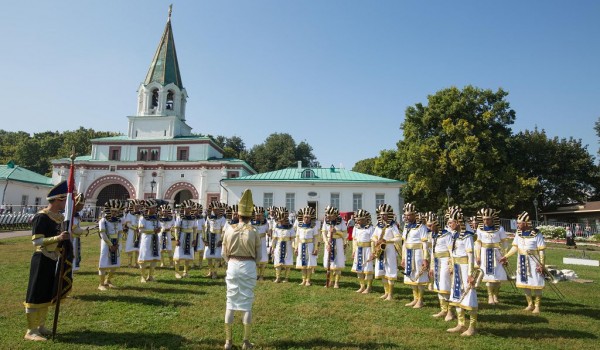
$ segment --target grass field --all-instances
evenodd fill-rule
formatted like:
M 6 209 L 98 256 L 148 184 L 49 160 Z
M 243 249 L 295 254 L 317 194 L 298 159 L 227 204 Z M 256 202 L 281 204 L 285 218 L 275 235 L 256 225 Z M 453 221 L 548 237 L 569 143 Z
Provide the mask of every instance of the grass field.
M 598 349 L 600 333 L 600 268 L 561 265 L 562 257 L 576 252 L 555 246 L 549 250 L 548 263 L 575 270 L 580 278 L 594 280 L 590 285 L 562 281 L 558 286 L 568 299 L 560 302 L 547 287 L 542 302 L 542 312 L 538 317 L 520 310 L 525 306 L 524 296 L 513 292 L 509 285 L 502 285 L 501 305 L 491 308 L 485 303 L 487 296 L 484 288 L 480 290 L 479 334 L 472 338 L 446 333 L 446 329 L 455 325 L 431 317 L 438 309 L 437 296 L 431 292 L 426 294 L 426 307 L 419 310 L 403 307 L 412 295 L 409 288 L 399 283 L 395 285 L 395 301 L 387 302 L 378 298 L 384 292 L 380 282 L 375 281 L 375 294 L 364 295 L 353 292 L 358 288 L 355 276 L 346 269 L 339 290 L 323 288 L 325 273 L 319 268 L 312 287 L 299 287 L 300 273 L 293 270 L 290 284 L 276 284 L 271 282 L 274 271 L 268 268 L 269 281 L 259 282 L 255 292 L 253 341 L 258 349 L 475 349 Z M 26 327 L 23 303 L 26 290 L 32 247 L 29 236 L 0 240 L 0 256 L 4 257 L 0 269 L 0 294 L 2 298 L 0 313 L 0 349 L 222 349 L 225 297 L 224 268 L 220 272 L 220 280 L 211 280 L 203 277 L 205 270 L 193 270 L 189 279 L 176 280 L 171 269 L 158 269 L 156 282 L 140 284 L 138 269 L 122 268 L 114 281 L 120 289 L 98 292 L 97 263 L 99 240 L 91 235 L 82 239 L 84 247 L 82 269 L 76 273 L 73 293 L 61 306 L 61 317 L 56 341 L 35 343 L 22 340 Z M 234 344 L 240 349 L 243 327 L 237 314 L 234 329 Z M 600 251 L 591 251 L 587 255 L 600 260 Z M 47 321 L 51 326 L 52 308 Z

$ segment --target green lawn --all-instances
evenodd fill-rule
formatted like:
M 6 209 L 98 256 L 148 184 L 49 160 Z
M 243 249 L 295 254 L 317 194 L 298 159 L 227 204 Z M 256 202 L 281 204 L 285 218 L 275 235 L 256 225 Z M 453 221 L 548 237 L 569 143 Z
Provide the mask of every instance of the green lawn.
M 508 284 L 503 286 L 500 306 L 488 307 L 486 292 L 482 289 L 480 295 L 479 335 L 467 339 L 458 335 L 446 333 L 446 328 L 456 325 L 431 318 L 438 310 L 437 295 L 426 293 L 426 307 L 419 310 L 403 307 L 411 295 L 410 289 L 400 284 L 395 288 L 396 301 L 388 302 L 378 299 L 383 291 L 380 282 L 375 281 L 375 294 L 364 295 L 353 292 L 358 288 L 354 274 L 345 271 L 339 290 L 323 288 L 325 276 L 323 269 L 318 270 L 312 287 L 299 287 L 300 273 L 293 270 L 291 284 L 272 284 L 273 268 L 268 269 L 269 281 L 260 282 L 255 291 L 253 341 L 259 349 L 407 349 L 420 348 L 435 349 L 464 348 L 525 349 L 587 349 L 598 348 L 600 332 L 599 268 L 578 266 L 560 266 L 563 256 L 581 253 L 556 246 L 549 250 L 548 264 L 576 270 L 580 278 L 595 280 L 590 285 L 564 281 L 558 285 L 569 300 L 561 301 L 547 288 L 542 303 L 542 315 L 534 316 L 521 310 L 525 305 L 524 296 L 513 292 Z M 97 258 L 99 243 L 97 237 L 91 235 L 83 239 L 84 247 L 82 269 L 75 275 L 75 286 L 71 296 L 63 302 L 56 342 L 33 343 L 22 340 L 26 327 L 23 303 L 25 295 L 32 247 L 29 236 L 0 240 L 0 253 L 4 261 L 0 266 L 0 291 L 3 306 L 0 311 L 0 348 L 5 349 L 180 349 L 222 349 L 225 296 L 224 279 L 212 280 L 203 277 L 205 270 L 193 270 L 189 279 L 175 280 L 173 270 L 158 269 L 156 282 L 141 284 L 137 269 L 123 268 L 113 282 L 121 288 L 104 292 L 97 291 Z M 241 320 L 237 314 L 234 329 L 234 343 L 240 348 L 242 333 Z M 600 252 L 594 250 L 587 255 L 600 260 Z

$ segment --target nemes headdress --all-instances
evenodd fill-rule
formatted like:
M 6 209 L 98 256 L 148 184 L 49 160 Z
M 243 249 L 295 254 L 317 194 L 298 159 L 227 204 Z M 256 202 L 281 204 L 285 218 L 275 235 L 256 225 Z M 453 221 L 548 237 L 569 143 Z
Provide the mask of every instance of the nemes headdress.
M 237 204 L 233 204 L 233 205 L 227 207 L 225 211 L 225 216 L 227 220 L 231 220 L 233 218 L 233 214 L 236 213 L 237 215 L 238 211 L 238 206 Z
M 433 225 L 438 226 L 439 224 L 438 220 L 438 216 L 436 213 L 429 211 L 431 212 L 424 213 L 424 217 L 423 219 L 427 225 Z
M 460 224 L 462 225 L 464 219 L 463 215 L 462 210 L 460 207 L 456 206 L 450 206 L 446 211 L 445 216 L 447 221 L 450 220 L 455 220 Z
M 315 208 L 306 206 L 308 207 L 301 208 L 298 213 L 298 218 L 297 218 L 300 222 L 304 223 L 304 216 L 308 214 L 311 218 L 311 224 L 314 225 L 316 220 L 316 212 Z
M 523 212 L 517 216 L 517 222 L 524 222 L 528 224 L 529 225 L 531 225 L 530 217 L 528 213 L 528 212 L 525 211 Z
M 484 225 L 483 220 L 491 218 L 493 221 L 493 226 L 497 229 L 500 225 L 499 215 L 499 211 L 496 210 L 491 208 L 481 208 L 477 213 L 477 217 L 478 227 L 483 230 Z
M 371 225 L 371 220 L 372 222 L 371 215 L 368 211 L 367 211 L 363 209 L 360 209 L 355 212 L 354 211 L 354 216 L 355 220 L 364 219 L 366 220 L 365 227 L 367 227 Z
M 283 207 L 279 207 L 276 212 L 277 219 L 278 221 L 282 221 L 284 224 L 288 224 L 289 222 L 289 212 L 287 208 Z
M 195 211 L 196 207 L 196 203 L 193 201 L 189 199 L 181 202 L 178 209 L 179 213 L 179 214 L 183 216 L 184 214 L 185 209 L 190 209 L 191 211 L 191 215 L 193 215 L 193 211 Z
M 255 220 L 258 220 L 258 215 L 264 215 L 265 212 L 264 207 L 255 205 L 253 208 L 253 210 L 252 215 Z
M 173 212 L 172 214 L 171 206 L 168 204 L 161 204 L 158 209 L 160 212 L 160 217 L 165 219 L 172 220 Z
M 377 207 L 377 217 L 378 223 L 383 223 L 383 217 L 382 219 L 383 214 L 387 214 L 387 219 L 385 223 L 387 224 L 391 224 L 391 223 L 394 219 L 394 214 L 392 206 L 388 204 L 382 204 Z
M 75 211 L 78 212 L 82 210 L 85 204 L 85 198 L 83 194 L 81 193 L 75 197 Z
M 106 220 L 109 220 L 121 218 L 123 214 L 124 203 L 119 200 L 115 199 L 110 199 L 109 201 L 104 204 L 104 208 L 103 209 L 105 216 Z
M 414 204 L 412 203 L 405 203 L 403 210 L 404 214 L 416 214 L 416 208 Z
M 246 189 L 243 193 L 238 205 L 236 205 L 237 212 L 239 216 L 244 217 L 251 217 L 253 213 L 254 208 L 254 204 L 252 196 L 252 193 L 250 189 Z
M 325 210 L 326 215 L 329 216 L 339 216 L 339 209 L 332 206 L 327 206 Z

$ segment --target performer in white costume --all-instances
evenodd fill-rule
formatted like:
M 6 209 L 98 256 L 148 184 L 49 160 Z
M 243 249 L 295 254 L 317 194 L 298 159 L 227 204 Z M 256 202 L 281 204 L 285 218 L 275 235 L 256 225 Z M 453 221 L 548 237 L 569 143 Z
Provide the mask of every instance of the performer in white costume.
M 545 284 L 544 274 L 545 266 L 545 251 L 546 247 L 543 235 L 535 229 L 532 228 L 530 218 L 528 212 L 522 212 L 517 218 L 517 230 L 510 251 L 501 259 L 501 263 L 507 264 L 507 258 L 518 252 L 517 267 L 517 274 L 516 287 L 524 291 L 528 306 L 523 310 L 530 311 L 535 314 L 539 314 L 542 294 Z
M 121 222 L 122 213 L 124 205 L 121 201 L 114 199 L 110 199 L 104 206 L 104 217 L 99 222 L 99 235 L 101 239 L 99 266 L 99 277 L 100 281 L 98 289 L 104 292 L 108 288 L 115 288 L 111 280 L 116 271 L 120 266 L 120 252 L 119 245 L 123 229 Z
M 450 260 L 451 234 L 446 230 L 439 231 L 438 216 L 432 212 L 427 212 L 425 218 L 430 237 L 430 255 L 432 258 L 432 263 L 430 266 L 429 276 L 432 281 L 432 290 L 437 293 L 440 304 L 441 311 L 432 316 L 438 318 L 444 317 L 447 322 L 454 319 L 453 314 L 449 311 L 449 300 L 451 284 L 450 269 Z
M 292 225 L 289 222 L 289 215 L 288 210 L 284 207 L 279 207 L 276 213 L 278 223 L 273 232 L 272 253 L 276 275 L 274 283 L 288 282 L 290 270 L 293 265 L 293 249 L 292 244 L 295 238 L 295 232 Z M 283 270 L 284 274 L 284 277 L 281 276 Z
M 413 296 L 413 300 L 405 305 L 410 307 L 417 308 L 423 307 L 423 299 L 425 287 L 429 282 L 429 253 L 427 243 L 428 240 L 427 227 L 418 220 L 421 216 L 417 214 L 414 203 L 405 203 L 404 208 L 405 227 L 402 234 L 403 242 L 402 254 L 403 254 L 401 265 L 405 270 L 404 283 L 412 287 Z
M 175 223 L 174 233 L 175 239 L 175 246 L 173 258 L 175 269 L 175 277 L 178 279 L 188 277 L 188 271 L 194 259 L 194 241 L 197 234 L 197 222 L 196 217 L 194 214 L 195 203 L 190 200 L 186 200 L 179 206 L 179 215 Z M 181 272 L 181 266 L 183 266 L 183 275 Z
M 341 217 L 338 208 L 329 206 L 325 209 L 326 219 L 322 226 L 321 233 L 325 248 L 323 258 L 323 266 L 327 271 L 328 278 L 325 287 L 329 287 L 331 280 L 333 276 L 334 283 L 333 288 L 339 288 L 339 281 L 341 277 L 342 271 L 345 267 L 345 247 L 348 235 L 346 223 Z
M 484 208 L 479 210 L 477 214 L 478 224 L 476 234 L 477 239 L 475 243 L 475 247 L 476 265 L 482 268 L 484 272 L 482 281 L 486 283 L 488 294 L 488 304 L 494 305 L 498 303 L 498 297 L 502 281 L 507 281 L 507 275 L 504 266 L 500 263 L 500 259 L 507 250 L 508 243 L 508 238 L 502 226 L 500 226 L 498 211 L 490 208 Z
M 140 234 L 138 226 L 140 219 L 142 216 L 143 200 L 129 200 L 128 205 L 128 211 L 124 216 L 122 220 L 123 225 L 123 229 L 127 232 L 126 237 L 125 251 L 128 257 L 128 267 L 132 267 L 137 264 L 140 246 Z
M 204 257 L 207 261 L 208 269 L 208 274 L 205 276 L 213 279 L 217 279 L 217 267 L 219 262 L 222 258 L 221 249 L 222 251 L 222 231 L 226 224 L 226 220 L 224 213 L 225 205 L 219 202 L 211 202 L 208 208 L 209 217 L 206 222 L 205 239 L 205 247 Z
M 202 268 L 204 256 L 205 246 L 204 238 L 205 236 L 206 220 L 205 220 L 203 207 L 201 204 L 192 202 L 194 205 L 192 212 L 196 219 L 196 235 L 194 239 L 194 243 L 195 257 L 196 255 L 194 266 L 196 266 L 200 269 Z
M 393 300 L 393 289 L 394 283 L 397 279 L 398 273 L 397 259 L 399 250 L 398 246 L 401 242 L 401 235 L 397 226 L 394 220 L 393 208 L 388 204 L 380 204 L 377 209 L 377 218 L 378 222 L 374 230 L 372 239 L 373 243 L 373 253 L 376 258 L 374 266 L 375 274 L 375 279 L 382 279 L 384 289 L 384 293 L 380 298 L 390 301 Z
M 296 223 L 297 223 L 295 245 L 297 254 L 296 257 L 296 268 L 301 270 L 302 274 L 302 281 L 299 285 L 310 286 L 311 284 L 311 275 L 313 270 L 317 265 L 317 260 L 318 250 L 317 245 L 319 233 L 319 228 L 315 226 L 316 212 L 314 208 L 308 206 L 301 209 L 296 217 L 297 218 Z
M 158 210 L 160 232 L 159 233 L 159 245 L 161 253 L 161 262 L 160 267 L 164 267 L 166 266 L 173 267 L 173 253 L 172 240 L 173 234 L 172 234 L 175 224 L 175 218 L 173 217 L 173 213 L 169 204 L 161 204 Z
M 354 214 L 355 224 L 353 232 L 353 250 L 352 254 L 353 258 L 353 263 L 351 271 L 357 273 L 357 277 L 359 282 L 360 288 L 355 292 L 366 294 L 370 293 L 374 275 L 374 271 L 372 255 L 372 238 L 374 230 L 371 220 L 371 214 L 367 211 L 363 209 L 358 209 Z
M 265 270 L 268 263 L 267 240 L 267 234 L 269 229 L 269 225 L 267 221 L 264 216 L 264 208 L 260 206 L 255 206 L 253 210 L 253 217 L 251 223 L 257 230 L 259 234 L 261 241 L 260 245 L 261 249 L 261 259 L 258 263 L 258 280 L 263 281 L 264 277 Z
M 89 235 L 89 227 L 85 230 L 80 227 L 81 219 L 80 212 L 83 208 L 85 203 L 85 199 L 83 194 L 79 194 L 74 199 L 75 203 L 73 221 L 72 223 L 73 249 L 74 256 L 73 261 L 72 271 L 74 272 L 79 270 L 81 262 L 82 255 L 81 254 L 81 238 L 84 232 Z
M 159 219 L 156 213 L 158 204 L 154 199 L 144 200 L 144 215 L 139 219 L 138 228 L 141 234 L 140 241 L 140 250 L 138 258 L 138 264 L 140 265 L 141 273 L 141 282 L 154 281 L 154 274 L 157 263 L 160 262 L 160 252 L 159 239 L 158 235 L 161 230 L 159 223 Z

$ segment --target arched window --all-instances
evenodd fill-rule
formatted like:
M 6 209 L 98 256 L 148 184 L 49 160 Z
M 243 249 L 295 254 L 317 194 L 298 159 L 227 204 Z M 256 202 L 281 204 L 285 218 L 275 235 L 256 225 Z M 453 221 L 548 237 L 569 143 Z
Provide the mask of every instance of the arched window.
M 314 174 L 313 170 L 309 169 L 306 169 L 302 172 L 301 177 L 302 178 L 315 178 L 315 174 Z
M 152 109 L 156 109 L 158 107 L 159 95 L 159 90 L 155 88 L 155 89 L 152 90 L 152 98 L 151 105 Z
M 167 95 L 166 108 L 168 110 L 173 110 L 174 106 L 174 92 L 171 90 L 169 90 Z

